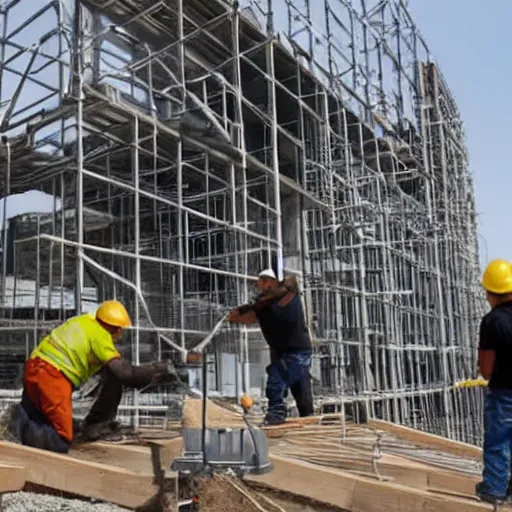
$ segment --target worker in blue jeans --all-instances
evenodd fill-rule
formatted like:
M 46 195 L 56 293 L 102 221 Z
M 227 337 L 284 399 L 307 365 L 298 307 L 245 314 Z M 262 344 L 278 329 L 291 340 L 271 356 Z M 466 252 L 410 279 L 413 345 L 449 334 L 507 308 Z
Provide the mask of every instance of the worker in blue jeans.
M 266 389 L 268 408 L 264 424 L 273 425 L 283 424 L 287 416 L 285 400 L 290 390 L 295 400 L 299 414 L 301 417 L 313 415 L 314 411 L 310 371 L 312 359 L 312 345 L 305 319 L 296 279 L 289 276 L 279 283 L 273 270 L 268 268 L 259 274 L 257 284 L 260 293 L 254 301 L 231 311 L 228 320 L 234 323 L 254 324 L 259 323 L 262 333 L 270 348 L 271 362 L 266 370 L 268 375 Z
M 492 310 L 483 317 L 480 327 L 478 362 L 480 374 L 489 382 L 485 399 L 484 414 L 483 481 L 476 485 L 476 494 L 484 501 L 497 504 L 506 501 L 511 501 L 510 497 L 512 489 L 509 484 L 510 476 L 512 437 L 512 373 L 510 369 L 512 361 L 512 263 L 502 260 L 493 260 L 483 274 L 482 283 Z

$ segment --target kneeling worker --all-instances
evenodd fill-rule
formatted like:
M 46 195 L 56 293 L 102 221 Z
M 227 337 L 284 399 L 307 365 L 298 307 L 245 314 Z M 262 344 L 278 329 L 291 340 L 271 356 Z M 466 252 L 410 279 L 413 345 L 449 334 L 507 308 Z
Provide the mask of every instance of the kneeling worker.
M 124 328 L 131 326 L 129 314 L 121 303 L 116 301 L 107 301 L 100 305 L 95 315 L 85 314 L 69 319 L 46 336 L 34 350 L 25 365 L 23 381 L 24 386 L 22 401 L 8 412 L 7 425 L 7 439 L 37 448 L 63 453 L 67 453 L 73 440 L 72 393 L 94 375 L 103 369 L 103 386 L 83 425 L 82 432 L 84 440 L 96 440 L 116 427 L 114 421 L 122 395 L 123 386 L 141 388 L 155 381 L 178 378 L 173 366 L 168 362 L 159 362 L 133 367 L 128 360 L 122 359 L 115 345 L 121 337 Z
M 271 363 L 266 369 L 268 375 L 266 387 L 266 394 L 268 401 L 268 409 L 264 422 L 268 425 L 276 425 L 284 422 L 287 415 L 285 401 L 289 389 L 294 397 L 300 416 L 311 416 L 314 412 L 310 371 L 312 355 L 312 345 L 305 319 L 296 279 L 290 275 L 279 283 L 273 270 L 269 269 L 261 272 L 258 277 L 257 287 L 261 292 L 254 301 L 231 311 L 228 320 L 234 323 L 253 324 L 258 322 L 270 349 Z

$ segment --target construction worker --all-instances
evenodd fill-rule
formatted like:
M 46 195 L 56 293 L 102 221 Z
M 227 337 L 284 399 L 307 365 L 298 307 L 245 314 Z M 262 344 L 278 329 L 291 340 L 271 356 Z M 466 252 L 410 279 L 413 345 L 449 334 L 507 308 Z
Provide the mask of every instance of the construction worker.
M 229 322 L 248 324 L 258 323 L 270 349 L 271 363 L 266 369 L 268 375 L 266 387 L 266 395 L 268 399 L 268 410 L 264 421 L 265 425 L 276 425 L 284 422 L 287 415 L 285 401 L 289 389 L 295 400 L 300 416 L 311 416 L 314 412 L 310 371 L 312 356 L 312 345 L 305 319 L 296 279 L 290 275 L 279 283 L 273 270 L 269 269 L 260 272 L 256 286 L 261 291 L 254 301 L 231 311 L 228 317 Z
M 497 504 L 510 497 L 511 489 L 509 485 L 510 475 L 512 435 L 512 374 L 510 367 L 512 360 L 512 263 L 502 260 L 494 260 L 487 266 L 482 279 L 482 286 L 486 291 L 491 310 L 483 318 L 480 325 L 478 356 L 478 369 L 483 378 L 490 381 L 485 395 L 484 414 L 483 481 L 477 484 L 476 493 L 482 500 Z
M 176 377 L 173 366 L 167 361 L 133 367 L 129 361 L 122 359 L 116 347 L 116 342 L 120 340 L 124 328 L 131 326 L 130 316 L 123 305 L 116 301 L 108 301 L 101 304 L 94 315 L 85 314 L 71 318 L 48 334 L 33 351 L 24 369 L 22 402 L 8 411 L 8 417 L 3 419 L 6 424 L 6 439 L 34 447 L 67 454 L 74 437 L 72 411 L 72 392 L 80 387 L 94 375 L 103 370 L 103 384 L 97 398 L 84 422 L 81 432 L 85 440 L 96 440 L 114 432 L 120 426 L 114 421 L 121 398 L 123 386 L 141 388 L 152 382 Z

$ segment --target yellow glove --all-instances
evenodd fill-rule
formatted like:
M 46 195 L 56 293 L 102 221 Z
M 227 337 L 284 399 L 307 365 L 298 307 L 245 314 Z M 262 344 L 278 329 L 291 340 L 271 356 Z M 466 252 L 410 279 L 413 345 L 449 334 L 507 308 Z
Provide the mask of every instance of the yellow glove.
M 480 387 L 480 386 L 484 387 L 488 385 L 487 381 L 481 377 L 480 377 L 476 379 L 470 379 L 463 381 L 457 382 L 453 387 L 458 388 Z

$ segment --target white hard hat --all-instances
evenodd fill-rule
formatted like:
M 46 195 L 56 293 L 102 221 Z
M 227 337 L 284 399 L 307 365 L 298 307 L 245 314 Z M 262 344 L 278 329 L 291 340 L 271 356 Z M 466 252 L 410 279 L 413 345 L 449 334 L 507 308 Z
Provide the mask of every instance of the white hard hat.
M 274 272 L 271 268 L 261 271 L 258 275 L 258 277 L 263 278 L 267 278 L 277 280 L 276 274 Z

